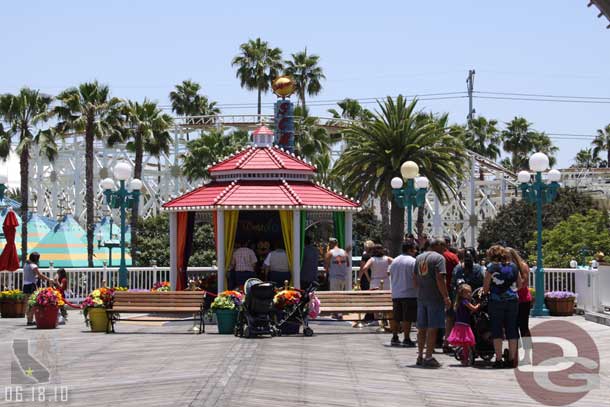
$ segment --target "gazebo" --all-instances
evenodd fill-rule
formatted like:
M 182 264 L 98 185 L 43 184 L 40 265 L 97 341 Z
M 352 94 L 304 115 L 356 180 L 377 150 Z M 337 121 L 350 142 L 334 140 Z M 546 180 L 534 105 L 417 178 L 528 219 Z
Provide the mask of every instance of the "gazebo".
M 352 245 L 352 214 L 360 209 L 359 202 L 315 182 L 316 167 L 292 153 L 273 145 L 274 133 L 265 126 L 261 126 L 252 133 L 252 145 L 209 167 L 210 182 L 164 204 L 163 209 L 169 212 L 170 224 L 170 281 L 173 289 L 180 290 L 186 288 L 186 271 L 191 250 L 195 212 L 212 212 L 216 244 L 218 275 L 218 291 L 226 289 L 226 273 L 230 263 L 236 238 L 240 239 L 240 235 L 274 233 L 283 240 L 291 269 L 292 285 L 299 287 L 301 260 L 307 212 L 332 212 L 336 228 L 335 232 L 340 244 L 347 247 Z

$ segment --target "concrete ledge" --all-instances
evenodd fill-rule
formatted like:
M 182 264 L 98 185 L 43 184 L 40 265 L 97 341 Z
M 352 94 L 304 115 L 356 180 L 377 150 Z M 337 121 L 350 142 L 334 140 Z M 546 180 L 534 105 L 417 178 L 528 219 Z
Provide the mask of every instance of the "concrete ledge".
M 610 314 L 601 313 L 593 312 L 585 312 L 585 320 L 601 324 L 608 326 L 610 326 Z

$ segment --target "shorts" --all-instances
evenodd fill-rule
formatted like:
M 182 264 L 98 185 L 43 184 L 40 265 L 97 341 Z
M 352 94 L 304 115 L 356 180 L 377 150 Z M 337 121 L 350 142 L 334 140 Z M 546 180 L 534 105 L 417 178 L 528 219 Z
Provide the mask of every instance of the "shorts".
M 512 301 L 490 301 L 489 303 L 488 310 L 491 324 L 492 338 L 495 339 L 500 339 L 504 337 L 508 340 L 518 339 L 519 337 L 517 326 L 518 313 L 519 307 L 517 300 Z
M 23 290 L 22 290 L 24 294 L 30 294 L 34 293 L 35 290 L 36 292 L 36 284 L 32 283 L 28 283 L 30 284 L 24 284 L 23 286 Z
M 397 299 L 392 299 L 393 309 L 393 317 L 394 321 L 399 322 L 417 322 L 417 298 L 399 298 Z
M 422 302 L 418 302 L 417 313 L 417 328 L 436 328 L 440 329 L 445 327 L 445 307 L 444 302 L 432 302 L 428 303 Z

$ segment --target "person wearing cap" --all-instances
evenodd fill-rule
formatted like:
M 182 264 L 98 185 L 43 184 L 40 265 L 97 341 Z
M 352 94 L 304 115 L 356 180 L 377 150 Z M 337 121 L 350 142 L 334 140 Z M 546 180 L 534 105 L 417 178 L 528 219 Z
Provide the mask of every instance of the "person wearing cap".
M 346 250 L 343 249 L 338 246 L 338 242 L 336 238 L 329 238 L 329 250 L 326 254 L 324 263 L 325 273 L 329 281 L 330 291 L 343 291 L 347 290 L 348 284 L 348 279 L 350 275 L 350 269 L 349 258 Z

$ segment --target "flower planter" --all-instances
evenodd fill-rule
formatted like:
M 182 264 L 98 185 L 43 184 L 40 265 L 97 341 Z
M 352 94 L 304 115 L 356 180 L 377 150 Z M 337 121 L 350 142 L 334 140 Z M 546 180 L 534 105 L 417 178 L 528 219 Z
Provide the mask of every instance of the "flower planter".
M 27 303 L 27 299 L 23 298 L 25 299 L 20 300 L 8 299 L 3 300 L 0 304 L 0 310 L 2 318 L 21 318 L 25 316 L 26 307 Z
M 48 307 L 36 306 L 34 309 L 34 313 L 37 329 L 53 329 L 57 327 L 58 319 L 58 307 Z
M 550 312 L 550 316 L 571 316 L 574 314 L 575 298 L 571 297 L 572 298 L 546 298 L 545 301 L 546 305 Z
M 213 312 L 215 312 L 217 320 L 218 332 L 220 334 L 234 334 L 234 331 L 237 319 L 238 311 L 235 309 L 217 309 Z
M 87 315 L 89 319 L 89 324 L 92 332 L 106 332 L 108 325 L 108 317 L 105 308 L 89 308 Z

